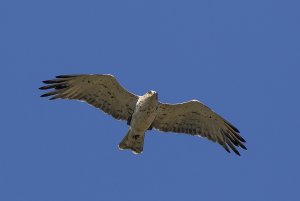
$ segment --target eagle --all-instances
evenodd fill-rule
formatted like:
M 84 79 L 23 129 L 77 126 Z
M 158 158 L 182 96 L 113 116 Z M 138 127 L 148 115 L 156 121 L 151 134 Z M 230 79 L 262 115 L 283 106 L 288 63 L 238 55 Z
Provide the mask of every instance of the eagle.
M 43 97 L 50 97 L 50 100 L 61 99 L 67 99 L 83 101 L 99 109 L 117 119 L 126 121 L 129 126 L 129 130 L 119 145 L 120 150 L 128 149 L 137 154 L 142 153 L 144 145 L 145 132 L 153 128 L 159 131 L 165 132 L 182 133 L 206 138 L 221 145 L 226 151 L 230 153 L 230 149 L 238 155 L 240 155 L 237 147 L 247 150 L 244 144 L 246 142 L 237 128 L 198 100 L 193 100 L 177 104 L 163 103 L 159 101 L 157 92 L 152 90 L 141 96 L 133 94 L 120 85 L 116 78 L 112 75 L 108 74 L 82 74 L 78 75 L 60 75 L 53 79 L 43 81 L 46 85 L 39 88 L 40 90 L 53 90 L 40 96 Z

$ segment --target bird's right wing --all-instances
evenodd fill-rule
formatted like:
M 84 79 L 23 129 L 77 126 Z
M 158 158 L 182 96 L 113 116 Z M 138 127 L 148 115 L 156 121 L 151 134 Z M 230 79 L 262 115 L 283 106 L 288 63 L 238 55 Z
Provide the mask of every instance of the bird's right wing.
M 136 102 L 138 101 L 139 96 L 129 92 L 120 85 L 115 78 L 111 75 L 106 75 L 66 75 L 56 76 L 56 79 L 43 81 L 47 85 L 40 88 L 41 90 L 54 89 L 53 91 L 47 93 L 42 95 L 41 97 L 53 96 L 49 100 L 59 99 L 57 98 L 66 99 L 73 99 L 83 101 L 88 103 L 93 106 L 102 110 L 106 113 L 112 115 L 115 119 L 127 120 L 133 113 L 135 109 Z

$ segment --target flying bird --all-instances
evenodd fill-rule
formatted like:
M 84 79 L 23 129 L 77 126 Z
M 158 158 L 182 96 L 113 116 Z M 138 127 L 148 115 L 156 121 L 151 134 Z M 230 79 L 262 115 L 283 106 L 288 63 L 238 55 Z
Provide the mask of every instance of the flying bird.
M 239 135 L 239 130 L 226 120 L 198 100 L 193 100 L 177 104 L 162 103 L 158 101 L 158 96 L 157 92 L 151 90 L 141 96 L 133 94 L 122 87 L 113 75 L 107 74 L 84 74 L 80 75 L 64 75 L 56 76 L 56 79 L 42 81 L 47 85 L 39 88 L 42 90 L 55 89 L 40 96 L 43 97 L 50 97 L 50 100 L 61 99 L 70 99 L 83 101 L 103 111 L 116 119 L 126 121 L 129 126 L 129 130 L 119 145 L 120 150 L 129 149 L 137 154 L 143 152 L 145 132 L 153 128 L 160 131 L 178 133 L 183 133 L 206 138 L 221 145 L 226 151 L 230 153 L 230 149 L 234 151 L 237 155 L 240 155 L 236 147 L 247 149 L 243 143 L 247 142 Z

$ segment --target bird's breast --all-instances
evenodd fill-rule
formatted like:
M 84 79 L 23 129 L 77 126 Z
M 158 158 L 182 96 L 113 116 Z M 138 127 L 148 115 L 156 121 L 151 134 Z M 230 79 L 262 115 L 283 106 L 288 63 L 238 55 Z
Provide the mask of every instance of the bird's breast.
M 156 116 L 157 112 L 158 101 L 154 98 L 145 97 L 141 96 L 137 103 L 136 108 L 132 116 L 131 125 L 131 129 L 132 129 L 139 133 L 143 133 L 150 127 Z

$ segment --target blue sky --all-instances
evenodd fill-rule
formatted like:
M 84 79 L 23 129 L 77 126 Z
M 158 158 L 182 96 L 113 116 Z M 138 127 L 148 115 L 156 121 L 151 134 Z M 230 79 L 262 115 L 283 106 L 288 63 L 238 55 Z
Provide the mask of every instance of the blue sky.
M 274 0 L 230 1 L 216 0 L 202 1 L 154 0 L 60 1 L 34 1 L 0 0 L 0 42 L 1 90 L 0 179 L 0 200 L 13 201 L 68 201 L 103 200 L 107 201 L 200 200 L 299 200 L 300 174 L 299 142 L 300 62 L 300 1 L 284 1 Z M 128 129 L 124 122 L 114 120 L 100 111 L 80 102 L 60 100 L 51 102 L 39 97 L 41 81 L 57 75 L 76 73 L 113 73 L 125 87 L 136 94 L 142 94 L 151 89 L 157 91 L 161 101 L 175 103 L 195 99 L 199 99 L 238 127 L 247 142 L 248 151 L 241 151 L 242 157 L 227 153 L 218 145 L 203 139 L 184 135 L 167 134 L 154 131 L 147 132 L 144 153 L 140 155 L 134 155 L 127 151 L 119 151 L 117 146 Z

